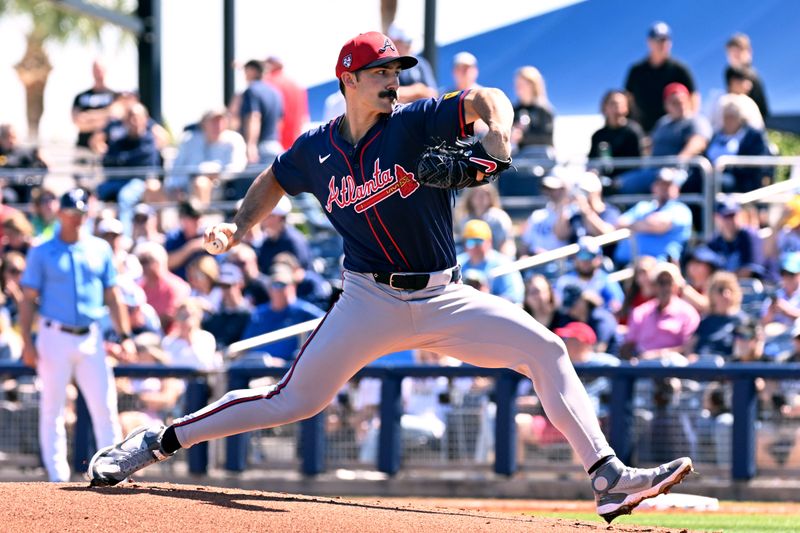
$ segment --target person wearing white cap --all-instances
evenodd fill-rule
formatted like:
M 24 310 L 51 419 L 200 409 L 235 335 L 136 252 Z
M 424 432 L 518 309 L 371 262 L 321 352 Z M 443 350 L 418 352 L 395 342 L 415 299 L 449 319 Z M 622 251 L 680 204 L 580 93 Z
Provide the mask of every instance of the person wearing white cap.
M 542 191 L 548 199 L 547 204 L 542 208 L 533 211 L 527 220 L 521 238 L 523 246 L 522 254 L 531 255 L 558 248 L 569 244 L 567 240 L 556 235 L 555 226 L 560 219 L 566 216 L 566 209 L 569 203 L 569 198 L 567 192 L 567 185 L 563 170 L 557 167 L 553 169 L 551 173 L 542 179 Z
M 586 235 L 593 236 L 603 235 L 614 231 L 616 223 L 621 213 L 618 208 L 603 201 L 602 194 L 602 184 L 598 176 L 593 172 L 585 171 L 578 175 L 571 189 L 571 203 L 567 209 L 566 216 L 559 218 L 555 226 L 554 230 L 558 238 L 570 242 L 575 242 L 581 237 Z M 611 247 L 609 254 L 613 251 Z
M 113 218 L 104 218 L 99 220 L 97 227 L 97 235 L 107 241 L 112 249 L 115 265 L 118 271 L 118 276 L 126 280 L 135 280 L 142 276 L 142 267 L 135 255 L 129 252 L 131 243 L 131 240 L 123 234 L 123 224 L 120 220 Z
M 400 55 L 413 55 L 417 60 L 417 66 L 401 71 L 399 77 L 398 102 L 405 103 L 424 98 L 435 98 L 438 93 L 438 86 L 430 63 L 422 56 L 410 54 L 412 41 L 411 36 L 403 29 L 394 23 L 389 26 L 387 35 L 395 44 Z
M 288 196 L 284 195 L 270 214 L 264 218 L 261 224 L 265 237 L 258 251 L 258 265 L 261 272 L 268 272 L 276 255 L 282 252 L 291 252 L 305 269 L 309 268 L 312 257 L 307 238 L 300 231 L 287 221 L 287 217 L 292 209 L 292 204 Z
M 453 59 L 453 67 L 452 71 L 454 86 L 449 92 L 474 89 L 482 86 L 477 82 L 479 74 L 478 60 L 471 52 L 463 51 L 456 54 Z

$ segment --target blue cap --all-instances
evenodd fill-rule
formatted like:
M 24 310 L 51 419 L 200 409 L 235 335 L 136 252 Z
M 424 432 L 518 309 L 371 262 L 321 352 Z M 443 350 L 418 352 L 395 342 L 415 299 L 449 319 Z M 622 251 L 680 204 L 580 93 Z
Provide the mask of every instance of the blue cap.
M 63 194 L 60 200 L 60 209 L 70 209 L 77 210 L 83 213 L 88 213 L 88 195 L 84 189 L 76 188 Z
M 667 40 L 671 38 L 671 30 L 668 24 L 662 21 L 658 21 L 651 26 L 648 33 L 648 38 L 658 40 Z
M 721 268 L 723 261 L 719 254 L 718 254 L 706 246 L 699 246 L 693 250 L 689 259 L 708 264 L 715 268 Z
M 782 256 L 781 263 L 781 270 L 795 274 L 800 273 L 800 252 L 790 252 Z

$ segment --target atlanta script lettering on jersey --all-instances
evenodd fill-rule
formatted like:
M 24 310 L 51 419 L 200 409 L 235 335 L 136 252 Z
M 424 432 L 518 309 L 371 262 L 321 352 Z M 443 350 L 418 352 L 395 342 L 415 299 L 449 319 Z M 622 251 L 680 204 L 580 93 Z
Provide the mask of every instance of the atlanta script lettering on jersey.
M 355 204 L 354 210 L 358 213 L 364 212 L 397 192 L 404 198 L 410 196 L 420 185 L 412 173 L 405 170 L 401 165 L 395 164 L 393 174 L 390 169 L 380 170 L 380 159 L 375 159 L 373 175 L 362 184 L 356 184 L 354 177 L 349 175 L 342 177 L 338 187 L 336 177 L 332 176 L 329 182 L 329 193 L 326 208 L 327 212 L 332 212 L 333 206 L 344 208 Z

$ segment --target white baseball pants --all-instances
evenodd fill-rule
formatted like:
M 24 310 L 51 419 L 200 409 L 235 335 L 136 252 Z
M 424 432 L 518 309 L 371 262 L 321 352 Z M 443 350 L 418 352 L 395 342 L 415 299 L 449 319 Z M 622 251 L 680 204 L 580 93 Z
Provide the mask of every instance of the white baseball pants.
M 48 327 L 42 318 L 39 323 L 36 345 L 39 356 L 37 371 L 40 383 L 39 436 L 42 459 L 50 480 L 56 482 L 65 482 L 70 480 L 70 469 L 67 457 L 67 443 L 64 413 L 67 397 L 67 387 L 73 376 L 85 400 L 92 420 L 97 449 L 112 445 L 122 439 L 117 408 L 117 394 L 112 372 L 105 360 L 105 353 L 99 328 L 94 323 L 86 335 L 76 335 L 61 331 L 54 322 Z
M 587 470 L 600 459 L 613 453 L 601 431 L 590 400 L 569 359 L 563 341 L 520 308 L 501 298 L 481 292 L 460 283 L 414 291 L 398 291 L 374 281 L 371 275 L 345 272 L 344 293 L 309 339 L 287 373 L 277 385 L 264 388 L 230 391 L 212 405 L 175 421 L 176 436 L 183 447 L 247 431 L 277 426 L 313 416 L 326 407 L 345 383 L 362 367 L 386 353 L 418 348 L 452 356 L 476 366 L 511 368 L 532 379 L 537 393 L 550 420 L 567 438 Z

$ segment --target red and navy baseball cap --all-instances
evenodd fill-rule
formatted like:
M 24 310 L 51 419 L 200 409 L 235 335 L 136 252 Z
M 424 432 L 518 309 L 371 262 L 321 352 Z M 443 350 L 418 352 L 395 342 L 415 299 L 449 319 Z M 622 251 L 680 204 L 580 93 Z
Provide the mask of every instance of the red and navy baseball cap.
M 380 32 L 369 32 L 360 34 L 346 42 L 340 52 L 336 67 L 336 76 L 338 80 L 344 72 L 354 72 L 364 69 L 377 67 L 393 61 L 399 61 L 402 69 L 409 69 L 418 63 L 417 59 L 411 56 L 400 56 L 393 41 Z

